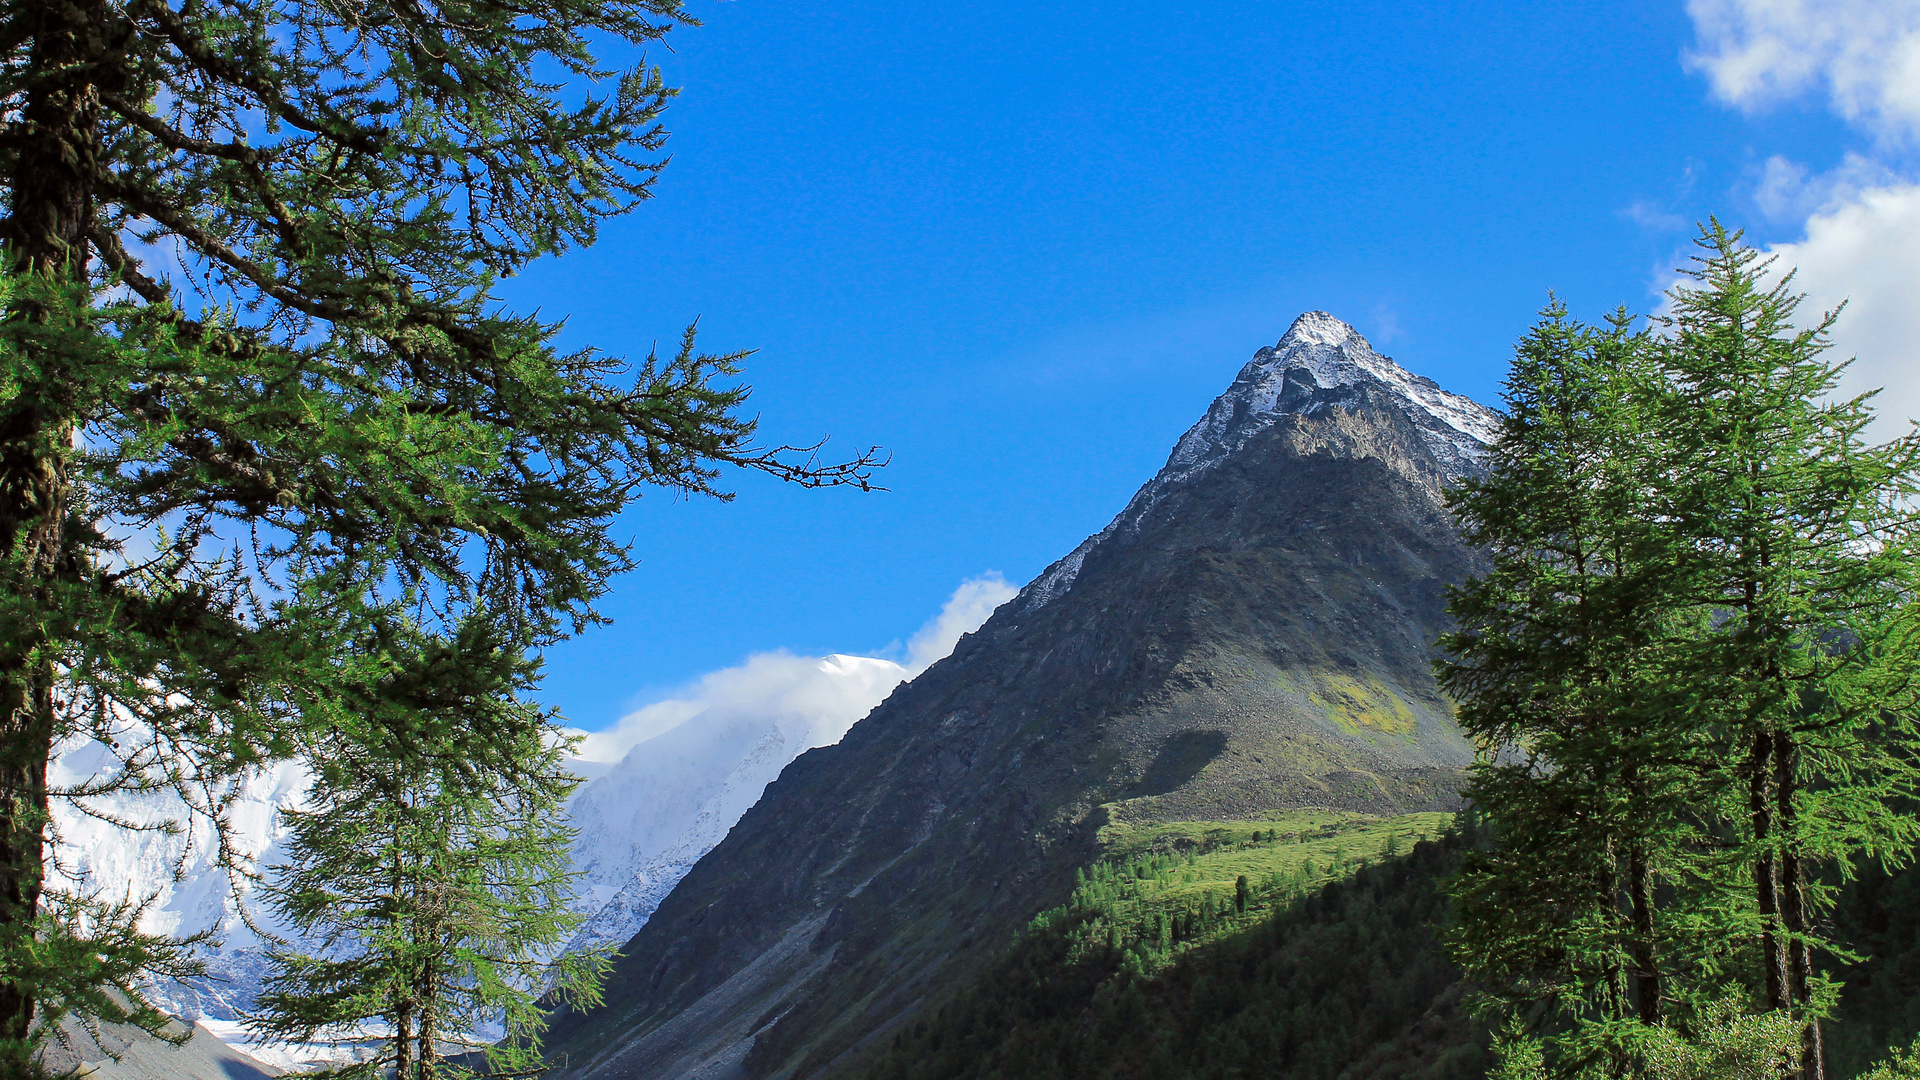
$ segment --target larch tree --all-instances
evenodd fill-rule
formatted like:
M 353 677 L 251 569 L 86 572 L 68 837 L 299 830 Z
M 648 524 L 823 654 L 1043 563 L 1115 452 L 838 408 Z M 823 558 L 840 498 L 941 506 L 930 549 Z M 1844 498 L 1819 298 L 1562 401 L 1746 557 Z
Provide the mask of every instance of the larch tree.
M 291 936 L 273 951 L 274 966 L 248 1025 L 266 1039 L 302 1043 L 376 1040 L 383 1050 L 332 1072 L 339 1076 L 415 1080 L 473 1075 L 465 1056 L 480 1053 L 494 1076 L 538 1071 L 546 1002 L 597 1003 L 605 951 L 562 951 L 586 916 L 571 909 L 571 828 L 565 825 L 564 803 L 579 781 L 564 768 L 570 744 L 539 710 L 520 698 L 534 669 L 481 618 L 471 616 L 451 639 L 412 633 L 370 644 L 360 665 L 361 708 L 377 713 L 385 740 L 331 739 L 317 757 L 318 775 L 303 805 L 287 813 L 286 861 L 269 869 L 267 897 Z M 446 729 L 446 722 L 503 733 L 519 744 L 495 762 L 454 753 L 439 735 L 441 754 L 419 745 L 420 733 Z
M 515 646 L 534 649 L 596 621 L 595 600 L 632 559 L 609 523 L 647 485 L 716 495 L 720 467 L 740 466 L 806 485 L 866 484 L 872 455 L 837 464 L 755 443 L 735 356 L 700 355 L 689 333 L 673 354 L 636 360 L 553 347 L 554 325 L 500 310 L 493 283 L 538 258 L 593 241 L 598 223 L 642 201 L 663 161 L 660 117 L 672 93 L 652 66 L 607 69 L 593 49 L 655 42 L 686 18 L 674 0 L 3 0 L 0 12 L 0 694 L 0 1073 L 31 1072 L 34 1042 L 68 1009 L 126 1018 L 109 992 L 179 958 L 166 941 L 139 933 L 137 905 L 48 886 L 49 804 L 115 788 L 171 789 L 215 822 L 247 770 L 313 744 L 312 719 L 351 691 L 352 652 L 367 633 L 410 620 L 450 629 L 456 611 L 483 607 Z M 91 737 L 116 750 L 121 767 L 78 791 L 50 791 L 47 767 L 55 749 Z
M 1663 430 L 1661 528 L 1674 538 L 1688 603 L 1711 614 L 1712 624 L 1673 672 L 1681 715 L 1719 746 L 1715 815 L 1734 844 L 1722 880 L 1743 882 L 1745 899 L 1727 905 L 1726 922 L 1754 948 L 1761 1006 L 1789 1010 L 1803 1027 L 1800 1075 L 1815 1080 L 1825 1075 L 1819 1025 L 1836 992 L 1816 974 L 1815 956 L 1831 948 L 1816 925 L 1825 897 L 1812 872 L 1845 873 L 1856 859 L 1904 859 L 1920 838 L 1920 824 L 1902 812 L 1920 785 L 1912 681 L 1920 438 L 1870 446 L 1862 435 L 1874 417 L 1869 395 L 1834 398 L 1843 367 L 1824 357 L 1836 311 L 1809 328 L 1796 328 L 1792 274 L 1770 277 L 1770 261 L 1715 221 L 1702 234 L 1690 284 L 1672 290 L 1673 312 L 1653 351 L 1666 382 L 1655 420 Z
M 1714 1032 L 1791 1032 L 1798 1052 L 1778 1059 L 1777 1075 L 1824 1076 L 1819 1025 L 1838 989 L 1819 977 L 1816 956 L 1836 950 L 1817 929 L 1825 892 L 1813 872 L 1845 876 L 1860 859 L 1902 860 L 1914 849 L 1917 825 L 1900 811 L 1917 793 L 1915 495 L 1920 493 L 1920 445 L 1912 436 L 1874 447 L 1861 436 L 1873 416 L 1866 397 L 1832 399 L 1841 368 L 1821 357 L 1832 314 L 1811 330 L 1794 330 L 1791 277 L 1769 282 L 1767 262 L 1716 222 L 1703 230 L 1691 284 L 1672 291 L 1672 314 L 1646 335 L 1571 327 L 1556 307 L 1519 349 L 1508 387 L 1509 414 L 1489 458 L 1490 476 L 1459 489 L 1454 504 L 1470 536 L 1491 548 L 1493 571 L 1456 592 L 1441 676 L 1484 751 L 1467 792 L 1498 837 L 1496 849 L 1470 857 L 1456 881 L 1455 955 L 1487 983 L 1537 1069 L 1561 1075 L 1659 1072 L 1687 1038 L 1720 1039 Z M 1740 1015 L 1780 1018 L 1751 1026 Z
M 1662 537 L 1648 526 L 1645 453 L 1656 435 L 1643 420 L 1656 384 L 1644 334 L 1633 333 L 1624 311 L 1598 329 L 1572 320 L 1556 300 L 1517 348 L 1504 391 L 1505 414 L 1483 478 L 1463 482 L 1450 499 L 1466 536 L 1492 554 L 1491 572 L 1454 590 L 1450 605 L 1458 626 L 1442 640 L 1441 684 L 1458 700 L 1461 725 L 1486 749 L 1465 792 L 1500 843 L 1468 854 L 1453 885 L 1458 914 L 1449 942 L 1508 1017 L 1554 1033 L 1550 1058 L 1621 1060 L 1632 1021 L 1658 1024 L 1662 1014 L 1665 928 L 1654 912 L 1655 876 L 1678 849 L 1689 784 L 1674 762 L 1685 755 L 1686 735 L 1663 722 L 1663 655 L 1688 627 L 1688 609 L 1669 600 L 1673 563 Z

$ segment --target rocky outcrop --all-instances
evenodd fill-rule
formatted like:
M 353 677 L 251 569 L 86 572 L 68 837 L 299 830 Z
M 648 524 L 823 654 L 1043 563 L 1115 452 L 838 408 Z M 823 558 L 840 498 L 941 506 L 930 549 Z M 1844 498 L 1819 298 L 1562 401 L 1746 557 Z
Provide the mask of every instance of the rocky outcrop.
M 285 1074 L 283 1069 L 256 1059 L 224 1043 L 207 1027 L 174 1022 L 167 1027 L 165 1040 L 132 1025 L 98 1022 L 89 1027 L 69 1018 L 61 1021 L 57 1032 L 43 1046 L 38 1059 L 51 1075 L 73 1075 L 95 1080 L 264 1080 Z M 184 1039 L 177 1044 L 169 1039 Z
M 1261 350 L 1115 521 L 1041 575 L 941 662 L 895 692 L 836 745 L 802 754 L 672 893 L 622 952 L 603 1008 L 560 1016 L 549 1043 L 569 1079 L 813 1076 L 898 1022 L 930 994 L 964 975 L 1037 911 L 1063 898 L 1106 822 L 1235 818 L 1287 807 L 1321 806 L 1383 811 L 1449 807 L 1470 751 L 1431 675 L 1432 643 L 1445 622 L 1445 589 L 1477 566 L 1442 506 L 1442 486 L 1473 468 L 1494 414 L 1398 367 L 1331 315 L 1309 313 L 1274 347 Z

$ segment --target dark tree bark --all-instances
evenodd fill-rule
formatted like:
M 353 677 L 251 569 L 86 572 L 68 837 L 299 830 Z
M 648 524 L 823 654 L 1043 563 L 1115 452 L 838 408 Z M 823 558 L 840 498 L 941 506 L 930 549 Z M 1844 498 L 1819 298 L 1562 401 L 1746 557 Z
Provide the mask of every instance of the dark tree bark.
M 51 281 L 84 281 L 98 146 L 98 107 L 95 87 L 105 6 L 100 0 L 24 5 L 24 30 L 31 41 L 30 64 L 37 77 L 22 105 L 21 131 L 9 183 L 13 198 L 0 230 L 7 266 Z M 0 421 L 0 572 L 15 578 L 14 589 L 51 615 L 54 576 L 78 570 L 63 541 L 70 496 L 65 456 L 72 443 L 74 421 L 58 354 L 44 349 Z M 0 643 L 0 935 L 16 940 L 33 934 L 44 886 L 44 844 L 49 813 L 47 775 L 55 726 L 52 665 L 43 657 L 44 625 L 13 625 Z M 0 979 L 0 1037 L 9 1055 L 25 1052 L 36 1012 L 32 978 Z M 43 321 L 49 314 L 26 305 L 13 317 Z
M 413 1060 L 413 1001 L 416 989 L 410 979 L 401 979 L 394 986 L 393 1020 L 394 1024 L 393 1040 L 395 1060 L 394 1080 L 413 1080 L 415 1070 Z M 393 902 L 396 908 L 401 907 L 406 881 L 404 857 L 396 846 L 392 885 Z
M 1796 1005 L 1810 1004 L 1811 958 L 1804 937 L 1810 931 L 1804 895 L 1804 868 L 1792 843 L 1783 846 L 1780 862 L 1781 917 L 1788 936 L 1786 964 L 1789 994 Z M 1780 827 L 1790 834 L 1795 821 L 1794 797 L 1797 789 L 1797 749 L 1789 733 L 1781 732 L 1774 735 L 1775 786 Z M 1801 1069 L 1802 1080 L 1825 1080 L 1823 1033 L 1818 1018 L 1810 1018 L 1803 1034 Z
M 1658 1024 L 1662 1020 L 1661 998 L 1662 988 L 1653 936 L 1653 902 L 1649 862 L 1645 842 L 1637 840 L 1630 846 L 1628 886 L 1633 934 L 1631 954 L 1634 965 L 1634 987 L 1638 1016 L 1643 1023 Z
M 1752 865 L 1752 875 L 1757 909 L 1761 922 L 1760 942 L 1763 960 L 1765 985 L 1765 1007 L 1771 1011 L 1788 1005 L 1784 958 L 1779 938 L 1779 912 L 1776 862 L 1767 846 L 1771 842 L 1773 831 L 1771 762 L 1773 742 L 1767 731 L 1755 733 L 1748 763 L 1749 809 L 1754 841 L 1759 850 Z

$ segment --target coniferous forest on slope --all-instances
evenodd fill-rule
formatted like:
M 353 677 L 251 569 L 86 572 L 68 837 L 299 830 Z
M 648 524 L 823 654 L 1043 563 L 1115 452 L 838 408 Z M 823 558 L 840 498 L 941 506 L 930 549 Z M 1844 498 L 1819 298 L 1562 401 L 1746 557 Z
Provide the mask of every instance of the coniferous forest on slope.
M 1490 1063 L 1485 1036 L 1461 1012 L 1460 973 L 1440 949 L 1432 928 L 1446 916 L 1442 879 L 1456 864 L 1461 837 L 1449 832 L 1443 840 L 1422 840 L 1407 854 L 1391 856 L 1310 888 L 1266 891 L 1259 915 L 1146 972 L 1130 945 L 1079 947 L 1088 925 L 1103 921 L 1102 903 L 1080 903 L 1039 921 L 972 986 L 905 1024 L 870 1064 L 846 1072 L 864 1080 L 1149 1078 L 1161 1080 L 1271 1076 L 1316 1080 L 1404 1077 L 1462 1080 L 1483 1075 Z
M 1401 854 L 1376 853 L 1362 864 L 1327 868 L 1327 877 L 1311 883 L 1300 878 L 1260 890 L 1253 919 L 1228 920 L 1193 947 L 1171 954 L 1132 942 L 1085 947 L 1089 927 L 1110 925 L 1116 904 L 1084 889 L 1075 903 L 1039 919 L 971 984 L 929 1005 L 866 1055 L 832 1072 L 844 1080 L 1226 1080 L 1245 1077 L 1287 1077 L 1296 1080 L 1476 1080 L 1494 1065 L 1489 1032 L 1471 1008 L 1472 985 L 1442 949 L 1438 932 L 1449 918 L 1446 885 L 1467 846 L 1491 841 L 1469 812 L 1461 823 Z M 1868 871 L 1842 889 L 1832 917 L 1835 936 L 1868 957 L 1833 972 L 1847 986 L 1830 1029 L 1829 1064 L 1837 1080 L 1858 1078 L 1920 1032 L 1920 872 Z

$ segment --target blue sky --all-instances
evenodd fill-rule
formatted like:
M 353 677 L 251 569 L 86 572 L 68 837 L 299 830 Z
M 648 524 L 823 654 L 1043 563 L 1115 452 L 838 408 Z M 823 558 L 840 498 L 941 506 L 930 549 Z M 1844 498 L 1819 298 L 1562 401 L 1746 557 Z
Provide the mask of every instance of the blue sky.
M 596 247 L 547 262 L 507 284 L 517 309 L 568 317 L 568 343 L 642 355 L 698 315 L 704 345 L 715 351 L 756 347 L 747 376 L 768 441 L 886 447 L 888 492 L 800 491 L 742 474 L 732 503 L 672 499 L 663 492 L 621 521 L 641 567 L 617 584 L 604 609 L 615 621 L 549 653 L 544 697 L 582 728 L 602 728 L 636 707 L 759 651 L 896 656 L 962 580 L 995 570 L 1018 585 L 1103 525 L 1258 346 L 1274 342 L 1301 310 L 1325 309 L 1354 324 L 1405 366 L 1482 401 L 1494 401 L 1510 345 L 1556 289 L 1579 313 L 1595 316 L 1619 302 L 1644 310 L 1709 212 L 1821 268 L 1815 299 L 1920 283 L 1913 246 L 1893 241 L 1919 216 L 1920 22 L 1907 0 L 1679 0 L 1661 3 L 774 4 L 765 0 L 693 1 L 703 25 L 672 34 L 672 53 L 654 49 L 670 81 L 684 89 L 668 116 L 673 157 L 653 201 L 605 229 Z M 1909 337 L 1895 288 L 1866 305 L 1860 331 L 1842 345 L 1895 352 Z

